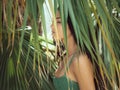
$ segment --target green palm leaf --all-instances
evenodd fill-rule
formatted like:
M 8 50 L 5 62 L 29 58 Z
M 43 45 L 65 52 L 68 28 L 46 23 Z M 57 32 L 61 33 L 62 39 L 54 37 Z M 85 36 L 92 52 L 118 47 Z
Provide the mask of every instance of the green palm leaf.
M 54 44 L 49 41 L 47 36 L 44 6 L 43 4 L 47 0 L 1 0 L 0 3 L 0 74 L 1 72 L 0 79 L 0 89 L 3 90 L 34 90 L 32 89 L 39 90 L 54 90 L 54 89 L 50 75 L 52 75 L 57 65 L 55 61 L 51 59 L 48 54 L 49 53 L 54 56 L 55 51 L 49 48 L 49 44 Z M 55 21 L 55 13 L 59 5 L 64 35 L 67 42 L 66 33 L 66 27 L 68 14 L 72 21 L 75 32 L 77 38 L 77 42 L 79 45 L 81 50 L 90 54 L 93 65 L 99 67 L 99 72 L 97 68 L 94 68 L 95 74 L 95 78 L 97 85 L 98 90 L 104 90 L 102 89 L 111 90 L 119 90 L 120 86 L 120 51 L 119 53 L 120 47 L 120 29 L 119 31 L 120 23 L 120 15 L 119 17 L 120 9 L 120 0 L 48 0 L 49 5 L 53 16 Z M 38 29 L 45 34 L 45 39 L 39 35 Z M 30 26 L 33 28 L 30 30 L 25 30 L 26 26 Z M 118 12 L 116 13 L 112 14 L 114 8 Z M 43 41 L 47 45 L 45 46 L 41 45 Z M 101 80 L 100 84 L 97 83 Z M 54 3 L 54 8 L 53 6 Z

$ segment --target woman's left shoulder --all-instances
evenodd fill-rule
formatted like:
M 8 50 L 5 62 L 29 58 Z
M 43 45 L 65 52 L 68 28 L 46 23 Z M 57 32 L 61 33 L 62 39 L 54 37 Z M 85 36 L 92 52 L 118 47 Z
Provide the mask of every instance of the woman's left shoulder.
M 74 67 L 74 71 L 78 69 L 80 70 L 83 69 L 89 69 L 87 68 L 91 69 L 90 68 L 92 69 L 92 65 L 91 61 L 88 57 L 87 54 L 78 54 L 74 59 L 72 63 L 72 67 Z
M 84 64 L 89 64 L 87 65 L 91 64 L 91 60 L 88 58 L 87 54 L 80 54 L 76 55 L 76 56 L 73 61 L 72 64 L 76 66 L 78 63 L 78 65 L 81 64 L 79 65 Z
M 72 65 L 72 69 L 75 79 L 76 77 L 76 80 L 78 83 L 81 89 L 88 90 L 95 90 L 94 81 L 94 77 L 92 64 L 90 60 L 86 54 L 81 54 L 76 57 L 75 58 L 72 63 L 73 67 Z

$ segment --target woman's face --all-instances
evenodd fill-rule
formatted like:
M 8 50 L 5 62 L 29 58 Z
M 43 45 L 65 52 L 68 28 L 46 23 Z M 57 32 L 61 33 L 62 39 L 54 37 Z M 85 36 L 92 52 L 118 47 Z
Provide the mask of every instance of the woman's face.
M 64 36 L 63 32 L 61 19 L 60 14 L 61 13 L 57 12 L 56 17 L 56 29 L 54 23 L 54 21 L 51 26 L 52 30 L 52 34 L 53 38 L 57 41 L 64 41 Z M 69 28 L 67 24 L 67 38 L 69 38 L 70 33 L 71 35 Z

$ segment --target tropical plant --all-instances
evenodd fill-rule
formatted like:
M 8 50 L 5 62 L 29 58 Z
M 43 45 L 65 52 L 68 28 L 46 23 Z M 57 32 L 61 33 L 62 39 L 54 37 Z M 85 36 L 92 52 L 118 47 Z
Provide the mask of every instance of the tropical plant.
M 50 43 L 47 38 L 45 17 L 44 12 L 43 3 L 47 1 L 47 0 L 0 0 L 0 44 L 0 88 L 2 90 L 34 90 L 32 89 L 39 90 L 54 90 L 52 84 L 50 76 L 54 71 L 56 67 L 56 63 L 48 57 L 48 51 L 54 55 L 54 51 L 49 48 L 48 43 Z M 120 23 L 120 18 L 119 14 L 120 10 L 120 0 L 48 0 L 48 4 L 49 4 L 52 15 L 55 21 L 55 13 L 59 5 L 60 9 L 60 12 L 62 20 L 62 24 L 65 38 L 66 36 L 66 26 L 68 14 L 70 15 L 75 31 L 78 43 L 80 43 L 80 47 L 83 51 L 87 49 L 90 54 L 92 58 L 93 65 L 98 66 L 100 71 L 96 71 L 99 69 L 94 68 L 98 90 L 106 89 L 107 90 L 120 90 L 120 51 L 119 53 L 120 47 L 120 29 L 119 31 Z M 38 33 L 44 32 L 45 36 L 45 39 L 42 39 Z M 24 30 L 28 24 L 32 29 L 30 30 Z M 40 43 L 44 41 L 46 44 L 46 48 Z M 117 13 L 112 14 L 113 9 L 117 11 Z M 102 80 L 101 85 L 98 84 L 100 78 Z M 55 26 L 57 24 L 54 22 Z M 101 88 L 102 84 L 103 85 L 102 89 Z
M 79 44 L 81 50 L 86 52 L 90 54 L 94 68 L 95 74 L 95 78 L 97 89 L 98 90 L 116 90 L 120 89 L 120 67 L 119 69 L 120 61 L 120 51 L 119 53 L 120 45 L 117 44 L 120 42 L 120 32 L 118 27 L 120 27 L 120 5 L 119 7 L 120 1 L 116 0 L 54 0 L 54 9 L 52 6 L 49 0 L 49 1 L 54 19 L 55 21 L 55 12 L 57 11 L 57 7 L 61 8 L 60 9 L 60 13 L 62 21 L 63 31 L 64 31 L 64 35 L 66 38 L 66 26 L 68 14 L 70 16 L 72 21 L 73 25 L 76 35 L 77 39 L 77 43 Z M 54 22 L 54 25 L 56 25 L 56 22 Z
M 50 70 L 52 73 L 55 67 L 54 66 L 53 60 L 48 57 L 46 53 L 50 52 L 48 53 L 54 54 L 54 51 L 51 51 L 51 49 L 46 47 L 42 45 L 42 42 L 52 44 L 52 42 L 47 42 L 41 35 L 42 30 L 41 27 L 41 22 L 39 17 L 40 15 L 38 9 L 39 4 L 38 6 L 37 0 L 36 1 L 22 0 L 4 0 L 0 1 L 0 9 L 2 13 L 0 15 L 1 20 L 0 39 L 0 74 L 1 72 L 0 79 L 0 90 L 34 90 L 32 89 L 39 90 L 52 90 L 53 88 L 51 84 L 50 75 Z M 42 12 L 41 6 L 39 10 L 41 10 Z M 33 10 L 32 12 L 30 11 Z

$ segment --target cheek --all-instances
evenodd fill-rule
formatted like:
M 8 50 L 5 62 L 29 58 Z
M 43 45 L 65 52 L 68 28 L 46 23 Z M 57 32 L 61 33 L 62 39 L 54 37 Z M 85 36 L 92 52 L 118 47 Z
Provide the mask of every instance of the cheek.
M 57 25 L 57 31 L 55 31 L 54 35 L 53 33 L 53 38 L 57 40 L 63 40 L 64 38 L 63 30 L 61 25 Z M 57 35 L 58 33 L 58 37 Z
M 64 37 L 64 35 L 62 27 L 58 28 L 58 34 L 59 38 L 63 39 Z

